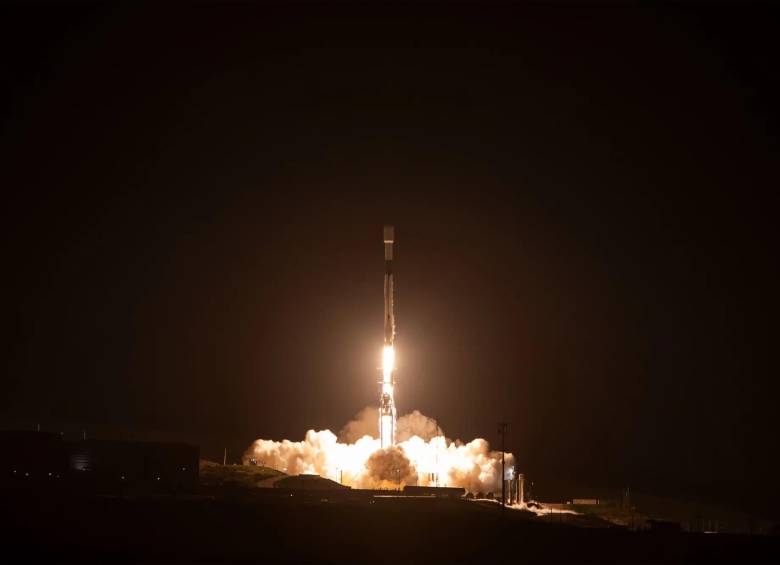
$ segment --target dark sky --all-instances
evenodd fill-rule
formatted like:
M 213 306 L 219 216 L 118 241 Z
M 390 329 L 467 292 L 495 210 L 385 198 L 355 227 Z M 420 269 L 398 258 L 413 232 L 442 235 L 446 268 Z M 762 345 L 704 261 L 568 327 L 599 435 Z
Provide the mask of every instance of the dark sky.
M 246 5 L 111 8 L 56 4 L 2 7 L 2 185 L 4 364 L 0 427 L 41 427 L 95 436 L 181 439 L 201 444 L 204 456 L 218 459 L 225 444 L 237 456 L 255 437 L 301 439 L 308 428 L 339 429 L 359 409 L 376 402 L 382 330 L 382 223 L 395 223 L 400 413 L 416 408 L 437 419 L 450 437 L 496 439 L 497 420 L 511 420 L 509 444 L 529 476 L 701 496 L 764 510 L 780 497 L 776 451 L 778 386 L 777 135 L 776 11 L 765 6 L 698 8 L 431 5 L 417 9 Z

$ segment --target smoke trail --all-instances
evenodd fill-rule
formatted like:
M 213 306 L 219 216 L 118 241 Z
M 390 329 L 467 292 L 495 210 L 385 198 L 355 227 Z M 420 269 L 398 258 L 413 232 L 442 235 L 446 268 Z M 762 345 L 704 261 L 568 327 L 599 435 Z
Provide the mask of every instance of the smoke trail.
M 415 411 L 398 419 L 398 445 L 383 450 L 376 435 L 378 415 L 377 408 L 368 407 L 360 412 L 340 432 L 339 439 L 329 430 L 317 431 L 309 430 L 302 442 L 278 441 L 258 439 L 248 449 L 244 456 L 244 461 L 254 458 L 259 464 L 277 469 L 288 474 L 318 474 L 357 488 L 395 488 L 411 484 L 462 487 L 472 493 L 498 491 L 501 484 L 501 452 L 491 451 L 487 441 L 479 438 L 467 443 L 448 440 L 435 420 Z M 512 468 L 514 461 L 512 454 L 506 454 L 506 469 Z

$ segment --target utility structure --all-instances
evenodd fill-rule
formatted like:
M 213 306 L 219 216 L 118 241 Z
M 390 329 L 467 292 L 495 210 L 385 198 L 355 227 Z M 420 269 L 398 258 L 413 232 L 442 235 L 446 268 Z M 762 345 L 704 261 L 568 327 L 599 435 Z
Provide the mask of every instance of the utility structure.
M 395 353 L 394 349 L 395 331 L 393 274 L 392 269 L 394 237 L 394 227 L 386 224 L 383 229 L 384 254 L 385 262 L 384 289 L 384 344 L 382 358 L 382 373 L 383 377 L 381 382 L 379 420 L 379 431 L 381 448 L 386 448 L 395 444 L 396 419 L 396 410 L 394 401 L 395 371 Z
M 501 505 L 502 503 L 502 510 L 506 505 L 506 486 L 505 463 L 505 437 L 509 429 L 509 423 L 505 421 L 500 422 L 498 431 L 501 436 L 501 466 L 502 472 L 501 476 L 502 494 Z

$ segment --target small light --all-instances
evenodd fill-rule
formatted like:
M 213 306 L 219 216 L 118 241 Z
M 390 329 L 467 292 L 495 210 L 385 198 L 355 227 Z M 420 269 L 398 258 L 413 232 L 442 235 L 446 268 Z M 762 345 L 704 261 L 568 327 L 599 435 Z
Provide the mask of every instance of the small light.
M 125 476 L 123 474 L 121 477 L 121 480 L 125 480 Z
M 160 479 L 159 475 L 156 479 L 157 480 L 159 481 Z
M 48 476 L 52 476 L 52 473 L 50 472 L 49 471 Z

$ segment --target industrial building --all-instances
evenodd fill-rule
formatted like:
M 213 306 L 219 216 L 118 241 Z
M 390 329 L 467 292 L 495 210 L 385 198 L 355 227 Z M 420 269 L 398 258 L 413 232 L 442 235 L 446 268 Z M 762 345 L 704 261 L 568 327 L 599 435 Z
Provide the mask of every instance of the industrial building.
M 99 487 L 109 488 L 127 484 L 153 489 L 176 490 L 192 490 L 198 487 L 199 465 L 199 447 L 178 443 L 88 440 L 69 443 L 69 467 L 74 477 L 81 482 L 87 482 Z
M 57 480 L 67 475 L 68 469 L 68 447 L 59 434 L 41 432 L 12 430 L 13 431 L 0 431 L 0 483 L 16 483 L 20 481 L 36 482 Z
M 459 499 L 465 497 L 466 493 L 465 489 L 461 487 L 442 487 L 422 486 L 406 485 L 402 491 L 405 496 L 425 496 L 441 498 L 457 498 Z
M 193 490 L 197 488 L 199 475 L 199 447 L 177 443 L 95 440 L 66 441 L 58 434 L 29 431 L 0 431 L 0 484 L 17 485 L 23 483 L 40 486 L 45 480 L 47 484 L 104 491 L 122 490 L 128 488 L 147 490 Z

